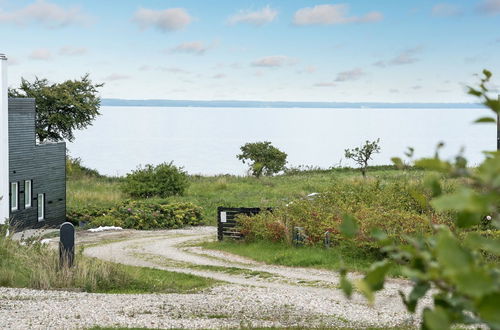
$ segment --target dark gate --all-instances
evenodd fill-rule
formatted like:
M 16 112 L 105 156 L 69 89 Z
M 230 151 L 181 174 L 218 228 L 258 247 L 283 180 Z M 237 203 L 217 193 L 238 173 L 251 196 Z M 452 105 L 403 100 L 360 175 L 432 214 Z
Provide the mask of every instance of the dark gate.
M 218 240 L 221 241 L 225 237 L 229 238 L 236 239 L 242 238 L 242 235 L 237 228 L 237 222 L 236 217 L 241 214 L 249 216 L 255 215 L 261 212 L 261 208 L 238 208 L 218 207 L 217 218 L 218 216 Z M 265 210 L 271 210 L 270 208 Z

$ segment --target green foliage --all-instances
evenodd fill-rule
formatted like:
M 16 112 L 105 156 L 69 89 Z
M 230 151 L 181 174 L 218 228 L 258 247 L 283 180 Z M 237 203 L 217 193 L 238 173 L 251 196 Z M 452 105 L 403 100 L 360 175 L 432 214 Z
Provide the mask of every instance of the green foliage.
M 189 183 L 188 182 L 187 173 L 180 167 L 173 165 L 173 162 L 168 163 L 163 163 L 156 166 L 147 164 L 144 168 L 139 168 L 126 176 L 122 186 L 122 191 L 134 198 L 144 198 L 159 197 L 164 198 L 177 195 L 183 195 Z
M 94 177 L 98 178 L 102 177 L 97 170 L 86 167 L 82 164 L 82 160 L 79 158 L 75 158 L 68 155 L 66 157 L 66 177 L 68 178 L 70 177 L 75 179 L 85 177 Z
M 452 192 L 442 192 L 440 180 L 435 178 L 427 181 L 428 190 L 432 191 L 432 198 L 429 205 L 438 212 L 447 212 L 453 215 L 454 227 L 443 225 L 433 227 L 433 234 L 426 236 L 410 236 L 403 242 L 398 242 L 383 235 L 379 236 L 387 257 L 383 265 L 375 265 L 357 285 L 360 290 L 368 299 L 373 300 L 374 292 L 382 289 L 388 267 L 394 264 L 400 264 L 403 273 L 413 281 L 413 289 L 408 296 L 400 293 L 409 311 L 414 312 L 418 302 L 433 287 L 434 305 L 424 308 L 422 328 L 427 329 L 448 329 L 454 325 L 485 325 L 492 329 L 500 329 L 500 269 L 498 268 L 500 256 L 500 175 L 500 152 L 487 152 L 485 161 L 478 168 L 467 168 L 465 159 L 460 155 L 452 162 L 439 159 L 438 152 L 434 157 L 417 161 L 416 165 L 439 172 L 448 177 L 465 177 L 460 188 Z M 492 74 L 484 69 L 479 88 L 469 88 L 469 93 L 480 98 L 482 103 L 496 114 L 500 112 L 500 102 L 489 96 L 487 86 Z M 345 294 L 350 296 L 351 292 L 346 285 Z M 481 119 L 477 122 L 492 122 Z M 488 228 L 485 232 L 479 228 Z
M 366 176 L 366 172 L 368 168 L 368 161 L 372 159 L 372 154 L 379 153 L 381 148 L 379 144 L 381 139 L 376 140 L 371 142 L 367 140 L 364 145 L 350 149 L 345 149 L 345 158 L 354 160 L 361 168 L 362 176 L 364 177 Z
M 91 227 L 106 226 L 119 226 L 125 228 L 129 228 L 145 230 L 152 229 L 158 229 L 179 228 L 189 225 L 198 225 L 202 224 L 202 217 L 201 208 L 191 203 L 169 203 L 164 200 L 129 200 L 111 208 L 98 208 L 94 207 L 78 209 L 68 213 L 68 220 L 74 223 L 78 223 L 78 221 L 87 221 Z
M 393 181 L 372 179 L 348 178 L 335 180 L 327 189 L 314 199 L 302 199 L 293 201 L 286 206 L 277 208 L 271 213 L 263 213 L 250 217 L 240 217 L 240 227 L 247 240 L 264 240 L 291 243 L 291 234 L 294 227 L 302 227 L 306 236 L 306 245 L 322 245 L 326 232 L 330 232 L 332 243 L 337 243 L 346 239 L 341 234 L 342 229 L 348 238 L 353 239 L 353 244 L 370 249 L 376 249 L 379 245 L 373 238 L 371 234 L 374 228 L 383 228 L 391 238 L 403 243 L 405 235 L 416 234 L 428 234 L 432 232 L 432 224 L 450 223 L 451 215 L 446 212 L 438 213 L 428 207 L 427 200 L 431 198 L 432 192 L 423 189 L 424 180 L 410 180 L 405 175 Z M 452 191 L 454 184 L 448 183 L 442 187 L 446 191 Z M 415 191 L 423 192 L 419 195 L 424 201 L 423 206 L 415 196 Z M 356 225 L 353 217 L 359 220 Z
M 284 170 L 285 169 L 287 154 L 272 146 L 270 142 L 263 142 L 247 143 L 241 147 L 241 153 L 236 157 L 244 163 L 249 163 L 250 169 L 253 175 L 257 177 L 264 175 L 269 176 Z
M 73 131 L 87 128 L 99 114 L 100 100 L 98 93 L 98 89 L 104 84 L 93 84 L 88 74 L 77 80 L 68 80 L 62 83 L 51 84 L 47 79 L 40 79 L 36 77 L 34 82 L 30 82 L 23 78 L 19 88 L 9 90 L 9 97 L 21 97 L 34 98 L 36 103 L 37 112 L 36 121 L 36 133 L 40 142 L 48 141 L 60 141 L 65 139 L 71 141 L 74 139 Z

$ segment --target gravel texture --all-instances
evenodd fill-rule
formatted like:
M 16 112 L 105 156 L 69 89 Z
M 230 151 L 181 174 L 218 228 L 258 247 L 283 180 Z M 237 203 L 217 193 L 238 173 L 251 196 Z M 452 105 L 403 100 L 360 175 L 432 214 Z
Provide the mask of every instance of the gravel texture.
M 362 296 L 356 294 L 349 301 L 337 287 L 338 275 L 330 271 L 305 268 L 296 268 L 268 265 L 222 252 L 205 250 L 188 245 L 194 241 L 214 239 L 216 229 L 212 227 L 199 227 L 190 229 L 142 232 L 130 230 L 96 233 L 78 232 L 77 244 L 92 244 L 83 251 L 86 255 L 131 265 L 144 266 L 192 274 L 221 280 L 228 283 L 193 294 L 164 294 L 120 295 L 57 291 L 41 291 L 25 289 L 0 288 L 0 329 L 44 328 L 59 329 L 85 328 L 96 325 L 107 326 L 166 328 L 229 328 L 247 326 L 260 326 L 348 327 L 357 328 L 369 327 L 416 326 L 418 318 L 406 312 L 398 291 L 409 292 L 410 284 L 402 280 L 390 280 L 383 291 L 377 294 L 375 306 L 370 306 Z M 426 298 L 423 305 L 430 304 L 430 299 Z M 352 273 L 353 279 L 360 276 Z

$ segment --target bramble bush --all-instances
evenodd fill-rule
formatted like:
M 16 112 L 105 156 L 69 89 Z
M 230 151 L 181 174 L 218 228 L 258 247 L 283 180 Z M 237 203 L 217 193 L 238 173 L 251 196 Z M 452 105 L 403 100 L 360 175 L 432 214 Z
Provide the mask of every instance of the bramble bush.
M 158 229 L 179 228 L 189 225 L 202 225 L 202 217 L 201 208 L 191 203 L 168 203 L 167 201 L 155 200 L 142 201 L 136 200 L 129 200 L 111 208 L 98 208 L 90 207 L 72 211 L 68 216 L 68 221 L 75 223 L 79 221 L 87 221 L 88 225 L 93 227 L 104 226 L 119 226 L 125 228 L 139 229 L 143 230 L 152 229 Z
M 451 223 L 451 214 L 446 212 L 438 213 L 419 202 L 416 192 L 423 191 L 427 196 L 431 197 L 431 192 L 423 189 L 423 182 L 406 180 L 405 181 L 385 182 L 371 178 L 365 179 L 352 178 L 336 181 L 328 191 L 311 200 L 305 199 L 294 201 L 285 207 L 275 209 L 272 213 L 266 212 L 250 217 L 239 217 L 239 227 L 247 240 L 265 240 L 292 243 L 292 232 L 294 227 L 304 227 L 305 245 L 322 245 L 325 233 L 329 231 L 333 245 L 343 239 L 340 233 L 339 228 L 345 214 L 351 214 L 359 219 L 359 233 L 352 243 L 360 248 L 376 249 L 380 244 L 369 235 L 372 229 L 380 227 L 388 231 L 389 236 L 400 242 L 404 241 L 404 236 L 412 234 L 428 234 L 432 232 L 432 224 Z M 454 190 L 454 185 L 450 183 L 442 189 L 449 191 Z
M 121 187 L 123 192 L 135 198 L 144 198 L 159 197 L 164 198 L 177 195 L 183 195 L 189 184 L 187 174 L 182 167 L 177 167 L 172 162 L 168 163 L 164 163 L 154 166 L 149 164 L 142 168 L 140 167 L 131 173 L 127 174 Z

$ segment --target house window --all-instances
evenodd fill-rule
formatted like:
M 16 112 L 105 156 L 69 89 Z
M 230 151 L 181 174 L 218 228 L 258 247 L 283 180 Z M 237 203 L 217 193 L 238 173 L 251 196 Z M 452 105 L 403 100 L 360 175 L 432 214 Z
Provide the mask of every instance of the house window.
M 19 191 L 17 182 L 12 182 L 11 185 L 11 211 L 14 211 L 18 210 L 18 191 Z
M 25 208 L 30 208 L 32 205 L 32 181 L 30 180 L 25 180 L 25 185 L 24 189 L 25 193 L 24 192 L 25 204 Z
M 45 194 L 38 194 L 37 202 L 38 206 L 38 221 L 43 221 L 45 217 Z

